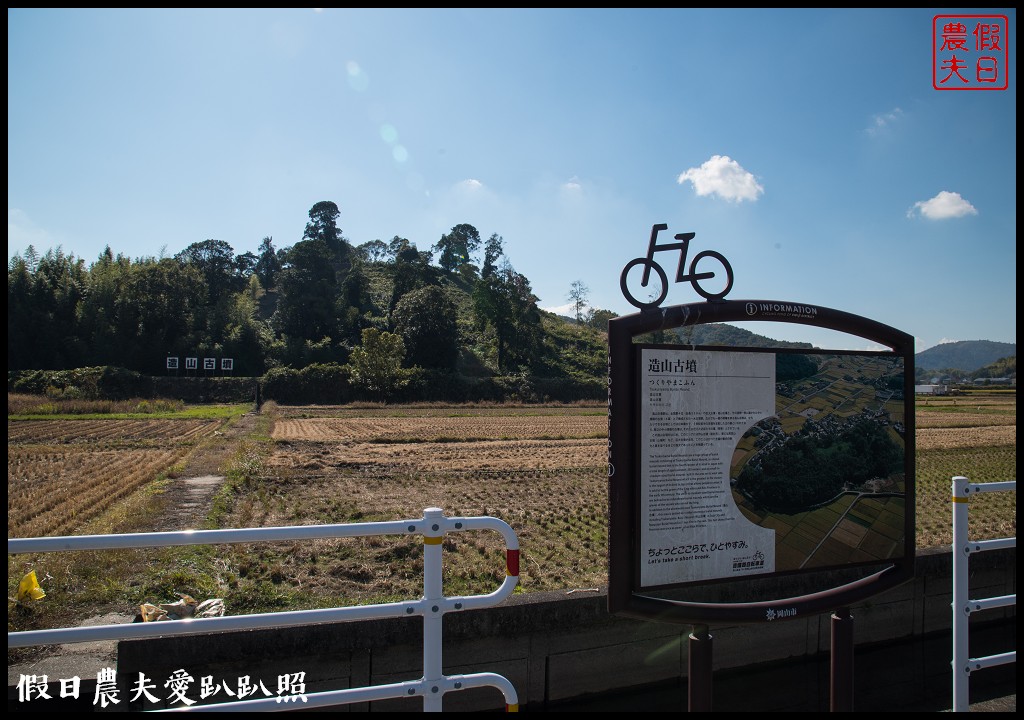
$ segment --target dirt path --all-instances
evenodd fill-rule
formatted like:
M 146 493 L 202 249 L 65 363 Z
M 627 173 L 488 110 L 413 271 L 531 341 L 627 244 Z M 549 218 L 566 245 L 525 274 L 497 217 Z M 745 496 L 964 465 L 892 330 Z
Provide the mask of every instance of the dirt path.
M 183 470 L 170 480 L 162 496 L 162 512 L 153 522 L 153 531 L 170 531 L 202 528 L 211 507 L 212 499 L 225 479 L 223 473 L 242 441 L 254 431 L 258 416 L 253 413 L 246 413 L 230 424 L 218 431 L 192 454 Z
M 255 430 L 258 415 L 247 413 L 219 430 L 196 449 L 181 472 L 169 482 L 161 499 L 162 512 L 155 516 L 149 526 L 132 531 L 168 531 L 202 528 L 211 507 L 212 499 L 225 478 L 222 473 L 242 442 Z M 102 668 L 116 666 L 116 640 L 40 647 L 33 653 L 20 653 L 21 661 L 8 664 L 8 687 L 16 685 L 22 675 L 46 675 L 52 678 L 70 678 L 78 675 L 84 682 L 95 677 Z M 82 626 L 127 623 L 132 621 L 133 606 L 130 611 L 111 611 L 88 618 L 78 624 Z

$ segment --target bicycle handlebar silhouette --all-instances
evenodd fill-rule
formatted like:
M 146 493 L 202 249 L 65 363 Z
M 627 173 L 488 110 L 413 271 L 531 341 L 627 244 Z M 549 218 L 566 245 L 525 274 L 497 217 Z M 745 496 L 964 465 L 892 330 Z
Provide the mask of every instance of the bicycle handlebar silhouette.
M 699 253 L 694 257 L 689 267 L 689 272 L 685 273 L 689 242 L 694 238 L 696 233 L 679 233 L 674 236 L 678 242 L 658 244 L 657 239 L 658 233 L 668 228 L 667 224 L 662 223 L 653 225 L 647 255 L 631 260 L 624 268 L 620 277 L 620 287 L 627 301 L 642 310 L 656 308 L 664 301 L 668 291 L 668 280 L 665 271 L 653 258 L 655 252 L 679 250 L 680 256 L 675 279 L 676 284 L 689 281 L 696 292 L 710 302 L 722 301 L 732 288 L 734 277 L 731 265 L 723 255 L 714 250 L 706 250 Z M 641 302 L 630 292 L 627 282 L 629 271 L 638 266 L 643 266 L 641 286 L 646 288 L 649 283 L 652 269 L 656 272 L 661 282 L 660 294 L 650 302 Z M 701 286 L 699 281 L 716 277 L 714 272 L 697 272 L 698 263 L 708 257 L 722 263 L 726 276 L 725 288 L 720 292 L 710 292 Z

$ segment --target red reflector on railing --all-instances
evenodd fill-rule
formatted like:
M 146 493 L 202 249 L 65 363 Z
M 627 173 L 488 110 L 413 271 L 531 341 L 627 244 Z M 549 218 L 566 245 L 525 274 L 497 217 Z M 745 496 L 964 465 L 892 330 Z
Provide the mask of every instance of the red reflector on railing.
M 507 558 L 507 572 L 508 576 L 519 577 L 519 555 L 520 551 L 518 550 L 506 550 Z

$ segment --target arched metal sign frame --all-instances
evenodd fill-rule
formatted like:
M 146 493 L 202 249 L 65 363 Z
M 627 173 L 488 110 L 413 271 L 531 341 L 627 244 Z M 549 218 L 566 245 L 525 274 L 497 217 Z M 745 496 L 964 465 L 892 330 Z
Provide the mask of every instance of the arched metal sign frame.
M 908 334 L 870 319 L 825 307 L 771 300 L 720 301 L 649 309 L 609 320 L 609 581 L 608 604 L 610 613 L 642 619 L 685 624 L 724 622 L 756 623 L 780 619 L 791 619 L 827 612 L 859 602 L 913 579 L 915 550 L 914 419 L 913 414 L 914 338 Z M 906 489 L 904 527 L 903 555 L 867 568 L 869 574 L 841 585 L 798 596 L 732 603 L 686 601 L 654 596 L 640 586 L 638 421 L 637 381 L 640 368 L 634 338 L 649 332 L 709 323 L 751 321 L 790 323 L 825 328 L 857 336 L 891 349 L 891 354 L 904 360 L 904 399 L 908 397 L 904 456 Z M 748 576 L 716 582 L 741 582 L 757 578 Z

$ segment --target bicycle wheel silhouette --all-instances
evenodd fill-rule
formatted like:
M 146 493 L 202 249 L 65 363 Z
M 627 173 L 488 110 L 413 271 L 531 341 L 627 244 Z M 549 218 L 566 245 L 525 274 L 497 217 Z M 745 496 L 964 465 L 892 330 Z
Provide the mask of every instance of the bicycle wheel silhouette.
M 667 295 L 668 287 L 668 279 L 662 267 L 654 261 L 646 258 L 634 258 L 624 268 L 620 277 L 620 287 L 623 294 L 629 303 L 642 310 L 658 307 Z M 660 288 L 651 288 L 647 295 L 652 299 L 647 302 L 641 302 L 630 290 L 631 283 L 638 290 L 644 287 L 642 280 L 642 273 L 634 272 L 630 278 L 630 270 L 647 266 L 655 271 L 660 282 Z M 648 276 L 648 287 L 651 280 Z
M 696 292 L 709 301 L 723 300 L 731 289 L 734 281 L 733 271 L 730 264 L 724 256 L 715 251 L 706 250 L 697 254 L 690 265 L 689 274 L 690 281 Z M 726 280 L 724 288 L 719 292 L 710 292 L 703 288 L 698 281 L 721 276 L 714 272 L 710 272 L 705 269 L 710 266 L 708 261 L 704 263 L 705 271 L 698 273 L 698 263 L 706 258 L 713 259 L 721 263 L 725 271 Z M 720 282 L 715 283 L 720 286 Z

